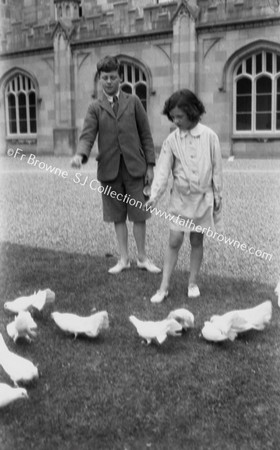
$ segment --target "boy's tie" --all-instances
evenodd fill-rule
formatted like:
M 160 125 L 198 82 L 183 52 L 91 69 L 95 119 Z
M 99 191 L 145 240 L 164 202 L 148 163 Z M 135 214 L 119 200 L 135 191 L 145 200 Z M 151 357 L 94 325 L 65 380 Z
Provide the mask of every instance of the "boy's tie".
M 118 109 L 119 107 L 118 98 L 115 94 L 115 96 L 113 96 L 113 110 L 115 115 L 117 116 Z

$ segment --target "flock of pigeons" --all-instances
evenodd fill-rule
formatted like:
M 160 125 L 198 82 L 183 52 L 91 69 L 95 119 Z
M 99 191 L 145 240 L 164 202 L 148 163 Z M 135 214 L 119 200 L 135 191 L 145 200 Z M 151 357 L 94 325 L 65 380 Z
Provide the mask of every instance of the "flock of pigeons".
M 200 334 L 207 340 L 214 342 L 220 342 L 228 339 L 234 341 L 238 334 L 253 329 L 262 331 L 272 318 L 272 302 L 268 300 L 253 308 L 230 311 L 223 315 L 215 315 L 205 322 Z M 4 304 L 4 310 L 16 314 L 14 320 L 6 326 L 8 336 L 15 342 L 20 338 L 31 342 L 36 336 L 37 325 L 31 315 L 31 311 L 42 311 L 45 305 L 53 303 L 55 299 L 55 293 L 49 289 L 45 289 L 26 297 L 20 297 Z M 0 383 L 0 408 L 5 406 L 20 398 L 28 398 L 27 390 L 19 386 L 18 383 L 27 384 L 39 377 L 38 368 L 31 361 L 16 354 L 9 350 L 0 332 L 0 364 L 14 384 L 14 388 L 6 383 Z M 194 327 L 194 315 L 184 307 L 170 312 L 166 319 L 159 321 L 141 321 L 132 314 L 128 319 L 135 327 L 139 336 L 148 344 L 154 341 L 161 345 L 169 336 L 176 336 L 181 335 L 183 331 Z M 73 334 L 75 339 L 80 333 L 92 338 L 97 337 L 101 331 L 109 328 L 108 311 L 92 312 L 90 316 L 82 317 L 75 314 L 55 312 L 51 313 L 53 320 L 62 331 Z M 280 280 L 275 290 L 278 300 L 278 304 L 280 307 Z

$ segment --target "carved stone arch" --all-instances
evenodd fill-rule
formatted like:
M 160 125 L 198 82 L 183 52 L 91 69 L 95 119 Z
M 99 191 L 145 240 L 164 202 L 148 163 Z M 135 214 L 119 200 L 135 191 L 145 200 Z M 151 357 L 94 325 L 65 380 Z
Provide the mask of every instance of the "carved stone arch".
M 230 91 L 232 85 L 232 81 L 233 71 L 237 64 L 243 60 L 246 56 L 250 56 L 257 51 L 272 51 L 276 53 L 280 54 L 279 43 L 267 40 L 261 39 L 252 42 L 240 48 L 231 55 L 226 62 L 223 69 L 221 84 L 219 90 L 222 92 Z
M 37 78 L 34 73 L 31 72 L 19 67 L 13 67 L 13 68 L 7 71 L 0 79 L 0 86 L 2 95 L 4 95 L 5 90 L 8 82 L 15 76 L 17 75 L 21 75 L 26 76 L 31 79 L 35 86 L 36 94 L 38 100 L 40 100 L 39 88 L 39 84 L 37 80 Z

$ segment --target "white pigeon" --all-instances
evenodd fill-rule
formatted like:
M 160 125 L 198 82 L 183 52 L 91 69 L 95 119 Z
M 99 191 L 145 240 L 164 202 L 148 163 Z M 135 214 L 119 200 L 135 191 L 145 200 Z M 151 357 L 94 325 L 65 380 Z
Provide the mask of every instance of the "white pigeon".
M 4 407 L 13 402 L 16 400 L 23 398 L 29 398 L 26 389 L 18 387 L 12 387 L 5 383 L 0 383 L 0 408 Z
M 84 334 L 89 337 L 93 338 L 97 337 L 102 330 L 108 328 L 109 324 L 108 313 L 105 311 L 101 311 L 86 317 L 82 317 L 75 314 L 69 313 L 52 312 L 51 316 L 59 328 L 64 331 L 73 334 L 76 339 L 78 334 Z
M 194 326 L 194 315 L 188 310 L 184 308 L 181 308 L 171 311 L 167 317 L 167 319 L 174 319 L 181 324 L 183 329 L 186 330 L 189 328 L 193 328 Z
M 228 336 L 225 334 L 218 328 L 212 323 L 209 321 L 204 321 L 204 326 L 201 331 L 202 335 L 205 339 L 209 341 L 218 342 L 223 341 L 228 339 Z
M 227 339 L 234 340 L 238 333 L 247 331 L 251 329 L 263 330 L 270 321 L 272 316 L 272 302 L 268 300 L 253 308 L 238 310 L 234 310 L 224 314 L 225 315 L 216 315 L 212 316 L 209 322 L 205 322 L 206 330 L 202 329 L 202 334 L 205 338 L 205 339 L 218 341 Z M 207 336 L 213 335 L 216 339 L 208 339 Z M 211 326 L 208 326 L 210 322 Z
M 20 311 L 18 315 L 15 317 L 14 321 L 8 324 L 6 328 L 8 335 L 16 342 L 18 338 L 25 338 L 28 342 L 32 342 L 32 338 L 36 337 L 36 332 L 33 330 L 37 329 L 37 325 L 28 311 Z
M 30 382 L 34 379 L 36 379 L 39 377 L 38 368 L 30 361 L 10 351 L 6 345 L 2 335 L 0 332 L 0 363 L 5 371 L 10 377 L 13 382 L 17 387 L 19 382 L 26 383 Z
M 21 311 L 29 311 L 32 307 L 37 309 L 37 310 L 41 311 L 45 305 L 45 304 L 54 302 L 55 298 L 55 293 L 49 289 L 44 290 L 39 290 L 36 294 L 36 291 L 33 295 L 27 296 L 19 297 L 13 301 L 8 301 L 4 303 L 4 309 L 13 313 L 18 313 Z
M 275 291 L 274 291 L 278 298 L 278 305 L 280 308 L 280 279 L 275 289 Z
M 165 341 L 168 335 L 178 335 L 182 331 L 182 327 L 176 320 L 172 319 L 165 319 L 161 321 L 142 321 L 138 319 L 132 314 L 129 318 L 130 322 L 135 326 L 140 337 L 142 337 L 149 345 L 155 339 L 160 345 Z

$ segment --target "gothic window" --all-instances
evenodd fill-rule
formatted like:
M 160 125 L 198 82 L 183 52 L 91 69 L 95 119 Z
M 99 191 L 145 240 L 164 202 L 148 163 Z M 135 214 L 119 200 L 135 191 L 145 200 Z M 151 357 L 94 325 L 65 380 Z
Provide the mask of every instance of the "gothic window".
M 7 135 L 11 137 L 16 136 L 35 135 L 37 131 L 36 104 L 36 91 L 34 83 L 28 76 L 21 74 L 17 74 L 7 83 L 5 91 L 6 118 L 7 128 Z
M 121 62 L 121 72 L 123 81 L 121 85 L 121 89 L 125 92 L 132 94 L 136 94 L 140 99 L 145 109 L 147 109 L 147 83 L 146 76 L 143 70 L 139 67 L 133 64 L 125 62 Z
M 258 134 L 263 133 L 280 133 L 280 55 L 269 51 L 260 51 L 238 63 L 234 73 L 234 130 L 235 134 L 242 133 Z

